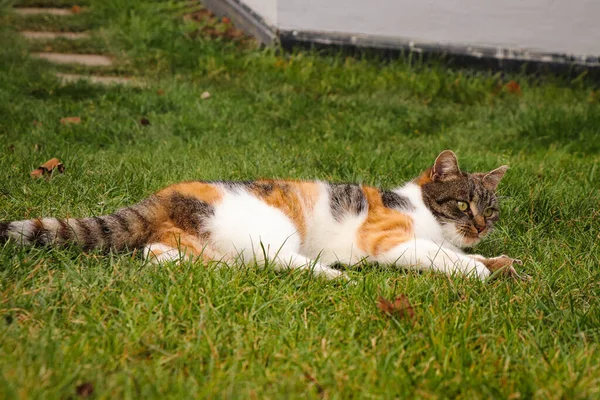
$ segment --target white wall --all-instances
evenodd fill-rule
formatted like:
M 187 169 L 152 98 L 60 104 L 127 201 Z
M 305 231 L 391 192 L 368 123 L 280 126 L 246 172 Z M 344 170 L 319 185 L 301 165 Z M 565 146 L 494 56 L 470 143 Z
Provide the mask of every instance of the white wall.
M 600 0 L 305 0 L 245 0 L 248 4 L 277 2 L 275 20 L 278 28 L 285 30 L 319 31 L 388 36 L 410 39 L 417 41 L 450 44 L 471 44 L 537 50 L 545 52 L 600 56 Z
M 244 0 L 243 3 L 251 8 L 254 12 L 263 17 L 268 24 L 274 26 L 277 22 L 277 0 Z

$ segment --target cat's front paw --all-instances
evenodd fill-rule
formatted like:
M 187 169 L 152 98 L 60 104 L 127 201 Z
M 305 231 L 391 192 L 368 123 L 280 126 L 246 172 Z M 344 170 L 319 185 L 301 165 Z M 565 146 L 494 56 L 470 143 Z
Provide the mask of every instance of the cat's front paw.
M 319 269 L 315 268 L 314 272 L 319 276 L 320 276 L 328 280 L 340 279 L 346 281 L 350 281 L 350 279 L 348 275 L 343 271 L 328 267 L 323 267 Z
M 485 266 L 493 273 L 497 273 L 496 275 L 508 277 L 519 280 L 528 281 L 532 278 L 526 274 L 519 274 L 514 267 L 514 265 L 523 265 L 522 261 L 518 259 L 515 259 L 505 255 L 500 256 L 486 259 L 484 262 Z

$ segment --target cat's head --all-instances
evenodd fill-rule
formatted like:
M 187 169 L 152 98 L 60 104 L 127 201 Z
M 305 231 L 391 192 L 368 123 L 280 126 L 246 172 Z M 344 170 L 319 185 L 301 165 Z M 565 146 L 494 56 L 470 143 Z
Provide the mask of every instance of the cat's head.
M 490 232 L 499 217 L 499 206 L 496 191 L 498 185 L 508 168 L 507 166 L 502 166 L 488 173 L 468 173 L 460 170 L 456 156 L 452 151 L 446 150 L 439 154 L 433 166 L 427 170 L 416 180 L 421 187 L 424 201 L 426 205 L 441 225 L 445 239 L 456 246 L 461 247 L 471 247 L 475 245 Z

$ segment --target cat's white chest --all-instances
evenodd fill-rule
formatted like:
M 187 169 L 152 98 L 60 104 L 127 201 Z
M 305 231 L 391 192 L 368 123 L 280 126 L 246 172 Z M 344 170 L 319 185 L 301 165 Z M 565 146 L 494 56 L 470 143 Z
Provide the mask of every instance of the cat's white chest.
M 436 219 L 423 202 L 421 188 L 417 185 L 413 183 L 409 183 L 404 186 L 393 191 L 408 199 L 414 208 L 406 212 L 413 220 L 414 238 L 419 238 L 428 239 L 440 244 L 444 243 L 443 229 Z
M 364 222 L 367 216 L 366 211 L 357 215 L 346 215 L 341 221 L 337 221 L 333 216 L 330 209 L 329 194 L 326 185 L 322 184 L 320 188 L 319 200 L 315 204 L 312 214 L 307 220 L 307 236 L 302 246 L 302 253 L 308 257 L 319 260 L 325 264 L 332 264 L 338 262 L 350 265 L 358 262 L 364 258 L 367 254 L 356 244 L 356 234 L 360 227 Z

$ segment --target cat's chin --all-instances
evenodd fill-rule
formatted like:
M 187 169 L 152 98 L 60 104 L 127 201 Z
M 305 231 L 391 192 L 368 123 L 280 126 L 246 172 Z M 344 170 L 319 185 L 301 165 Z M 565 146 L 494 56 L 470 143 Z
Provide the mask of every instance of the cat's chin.
M 476 246 L 481 240 L 485 235 L 475 236 L 466 236 L 459 232 L 457 228 L 452 224 L 446 224 L 442 226 L 442 230 L 446 239 L 453 245 L 459 248 L 468 248 Z
M 474 237 L 462 236 L 462 243 L 460 247 L 466 247 L 468 248 L 476 246 L 481 240 L 481 238 L 479 237 Z

